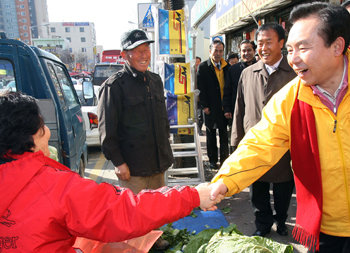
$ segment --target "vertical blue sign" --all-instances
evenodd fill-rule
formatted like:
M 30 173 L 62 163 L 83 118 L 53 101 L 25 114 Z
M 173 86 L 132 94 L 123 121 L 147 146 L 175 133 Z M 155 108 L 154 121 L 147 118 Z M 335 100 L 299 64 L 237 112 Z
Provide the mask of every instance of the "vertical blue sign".
M 143 20 L 143 27 L 154 27 L 154 21 L 151 11 L 151 5 L 150 5 L 147 11 Z
M 162 9 L 158 9 L 159 11 L 159 53 L 162 54 L 170 54 L 170 47 L 169 26 L 169 15 L 168 11 Z

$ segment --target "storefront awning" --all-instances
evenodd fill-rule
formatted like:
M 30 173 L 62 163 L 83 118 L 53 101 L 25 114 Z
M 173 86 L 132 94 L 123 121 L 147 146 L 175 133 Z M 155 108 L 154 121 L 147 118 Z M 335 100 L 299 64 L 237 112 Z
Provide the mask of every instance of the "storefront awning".
M 228 31 L 238 30 L 238 29 L 247 25 L 255 21 L 252 16 L 256 17 L 259 16 L 263 16 L 280 8 L 292 2 L 292 0 L 261 0 L 257 1 L 253 0 L 242 0 L 238 1 L 233 1 L 233 6 L 224 13 L 217 17 L 217 34 L 222 34 Z

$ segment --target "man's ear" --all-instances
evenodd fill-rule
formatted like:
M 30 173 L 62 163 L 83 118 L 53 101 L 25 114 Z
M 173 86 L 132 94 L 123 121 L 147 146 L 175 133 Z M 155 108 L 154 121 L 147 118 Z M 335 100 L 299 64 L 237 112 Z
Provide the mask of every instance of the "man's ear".
M 345 45 L 345 41 L 343 37 L 339 37 L 332 43 L 331 47 L 333 48 L 334 56 L 341 56 L 343 53 Z
M 282 50 L 284 46 L 285 41 L 286 40 L 282 39 L 279 41 L 280 49 Z
M 121 55 L 123 59 L 127 60 L 126 57 L 126 51 L 125 50 L 121 52 Z

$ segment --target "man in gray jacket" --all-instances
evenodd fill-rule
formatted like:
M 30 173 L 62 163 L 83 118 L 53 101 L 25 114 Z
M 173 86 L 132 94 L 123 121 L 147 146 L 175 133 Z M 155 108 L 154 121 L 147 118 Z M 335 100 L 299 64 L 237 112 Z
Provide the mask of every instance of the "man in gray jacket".
M 257 50 L 261 60 L 243 70 L 238 85 L 236 102 L 232 127 L 231 142 L 231 146 L 237 146 L 247 131 L 257 123 L 261 118 L 262 109 L 272 96 L 282 87 L 296 76 L 294 72 L 281 52 L 285 41 L 285 31 L 279 24 L 264 24 L 256 31 Z M 287 213 L 294 185 L 293 176 L 290 164 L 290 154 L 288 151 L 275 166 L 251 186 L 251 198 L 256 218 L 255 223 L 257 229 L 253 235 L 264 236 L 270 232 L 274 219 L 277 221 L 277 232 L 281 235 L 286 236 L 288 232 L 285 222 L 287 218 Z M 276 214 L 275 217 L 271 208 L 269 191 L 271 182 L 273 186 L 274 207 Z
M 162 80 L 158 75 L 147 70 L 151 58 L 150 45 L 153 41 L 148 39 L 144 31 L 136 29 L 125 33 L 121 39 L 122 56 L 126 61 L 124 68 L 110 77 L 101 87 L 99 95 L 98 114 L 100 139 L 103 152 L 107 159 L 112 161 L 121 186 L 129 188 L 136 194 L 143 189 L 155 189 L 164 186 L 164 172 L 173 164 L 173 157 L 169 141 L 169 123 L 166 111 Z

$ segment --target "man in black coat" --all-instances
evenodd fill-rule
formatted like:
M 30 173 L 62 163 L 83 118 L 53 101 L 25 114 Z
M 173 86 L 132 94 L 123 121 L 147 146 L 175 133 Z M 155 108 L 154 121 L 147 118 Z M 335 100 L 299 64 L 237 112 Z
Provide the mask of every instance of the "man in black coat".
M 143 189 L 155 189 L 164 186 L 164 172 L 173 164 L 173 156 L 169 141 L 169 123 L 166 110 L 163 86 L 160 76 L 147 70 L 151 57 L 150 44 L 154 40 L 149 40 L 144 31 L 137 29 L 124 33 L 121 41 L 123 57 L 126 61 L 124 68 L 110 77 L 101 87 L 99 95 L 98 113 L 99 121 L 99 130 L 102 150 L 107 159 L 112 161 L 121 186 L 129 188 L 136 194 Z
M 208 60 L 199 65 L 197 75 L 197 84 L 200 91 L 200 103 L 203 109 L 205 119 L 207 143 L 207 152 L 211 168 L 217 168 L 218 156 L 218 149 L 216 139 L 216 129 L 219 129 L 220 145 L 220 163 L 221 165 L 228 156 L 228 143 L 227 120 L 224 116 L 222 104 L 223 92 L 225 81 L 229 65 L 223 58 L 224 52 L 224 43 L 220 40 L 215 40 L 211 43 L 209 52 L 210 56 Z
M 240 44 L 240 49 L 241 61 L 231 66 L 229 69 L 227 77 L 225 81 L 223 101 L 224 114 L 227 119 L 232 119 L 232 115 L 234 111 L 234 107 L 236 99 L 238 82 L 242 71 L 247 67 L 255 63 L 256 62 L 255 57 L 255 49 L 256 47 L 254 42 L 249 40 L 243 40 Z
M 245 68 L 255 63 L 256 63 L 255 55 L 255 51 L 256 47 L 254 42 L 249 40 L 243 40 L 240 44 L 240 49 L 241 61 L 233 65 L 229 69 L 228 74 L 226 77 L 224 89 L 223 103 L 224 115 L 228 121 L 229 127 L 229 140 L 231 133 L 232 123 L 234 108 L 236 100 L 238 83 L 242 72 Z M 230 147 L 231 149 L 230 153 L 234 151 L 236 147 Z

